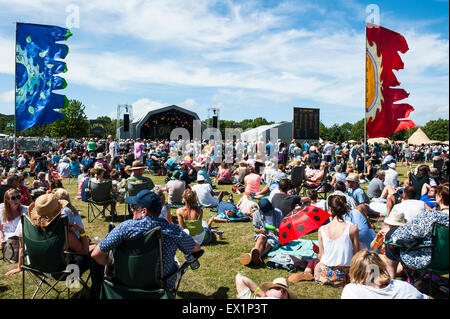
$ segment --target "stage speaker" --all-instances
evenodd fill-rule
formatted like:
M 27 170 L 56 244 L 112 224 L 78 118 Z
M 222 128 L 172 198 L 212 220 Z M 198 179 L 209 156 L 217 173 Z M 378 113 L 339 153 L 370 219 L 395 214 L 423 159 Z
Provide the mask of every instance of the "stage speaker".
M 218 118 L 217 116 L 213 116 L 212 119 L 212 124 L 213 128 L 217 128 L 218 126 Z
M 124 132 L 129 132 L 129 114 L 124 114 Z

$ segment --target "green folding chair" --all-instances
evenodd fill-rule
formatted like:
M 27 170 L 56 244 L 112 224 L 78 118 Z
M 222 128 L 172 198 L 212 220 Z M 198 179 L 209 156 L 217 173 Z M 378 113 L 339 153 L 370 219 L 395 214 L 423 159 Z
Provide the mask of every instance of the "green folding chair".
M 149 189 L 150 183 L 150 182 L 135 183 L 127 182 L 127 186 L 126 187 L 127 191 L 125 197 L 131 196 L 135 196 L 141 191 L 147 189 Z M 130 215 L 131 215 L 131 205 L 125 203 L 124 214 L 125 216 Z
M 432 233 L 432 243 L 429 245 L 413 245 L 410 247 L 405 247 L 391 241 L 387 241 L 384 243 L 398 247 L 402 250 L 413 250 L 425 248 L 432 248 L 432 256 L 430 264 L 426 268 L 413 270 L 406 265 L 400 257 L 400 262 L 411 284 L 416 285 L 419 281 L 428 282 L 428 295 L 431 295 L 433 288 L 436 288 L 448 296 L 448 278 L 443 277 L 441 276 L 449 274 L 449 228 L 443 225 L 434 222 Z
M 429 294 L 431 294 L 432 290 L 436 277 L 442 280 L 442 276 L 446 274 L 448 278 L 449 271 L 449 228 L 440 224 L 436 223 L 433 225 L 432 242 L 432 260 L 428 267 L 417 271 L 417 275 L 420 279 L 424 281 L 428 280 L 429 286 Z M 438 284 L 437 288 L 447 294 L 448 298 L 448 279 L 446 277 L 447 285 L 442 286 Z
M 414 174 L 412 172 L 409 174 L 410 186 L 411 186 L 415 189 L 416 193 L 416 195 L 415 199 L 420 200 L 422 188 L 425 183 L 429 183 L 429 177 L 428 175 L 422 176 L 418 176 Z
M 180 274 L 178 285 L 182 276 L 189 265 L 186 261 L 177 271 L 163 279 L 162 244 L 162 233 L 160 227 L 156 227 L 142 235 L 122 243 L 122 244 L 111 251 L 114 262 L 113 269 L 106 267 L 105 272 L 105 277 L 101 291 L 101 299 L 174 299 L 178 286 L 173 291 L 167 288 L 166 283 L 175 276 Z
M 113 220 L 115 216 L 111 214 L 112 208 L 112 204 L 116 202 L 112 194 L 112 181 L 107 181 L 100 183 L 93 182 L 91 178 L 88 183 L 88 187 L 86 190 L 87 194 L 88 212 L 88 223 L 93 222 L 98 216 L 103 215 L 104 217 L 105 211 L 110 213 Z
M 66 289 L 70 300 L 70 285 L 65 284 L 63 289 L 57 287 L 58 283 L 65 281 L 69 275 L 73 273 L 71 267 L 69 267 L 71 259 L 70 256 L 79 254 L 68 251 L 68 218 L 64 215 L 52 221 L 44 230 L 34 226 L 26 216 L 21 216 L 23 230 L 24 254 L 22 269 L 22 287 L 23 291 L 22 296 L 25 300 L 26 290 L 26 282 L 25 280 L 27 273 L 37 286 L 31 298 L 34 300 L 40 290 L 42 293 L 41 299 L 48 298 L 51 291 L 55 292 L 58 298 Z M 90 279 L 88 278 L 85 282 L 81 277 L 81 272 L 78 280 L 85 289 L 89 290 L 86 282 Z

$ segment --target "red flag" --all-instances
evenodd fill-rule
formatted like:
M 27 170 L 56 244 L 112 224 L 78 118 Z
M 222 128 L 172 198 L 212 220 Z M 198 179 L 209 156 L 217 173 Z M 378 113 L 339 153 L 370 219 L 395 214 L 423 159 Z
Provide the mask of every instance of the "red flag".
M 384 137 L 388 137 L 399 130 L 412 128 L 416 125 L 410 120 L 401 120 L 407 118 L 414 109 L 411 105 L 405 103 L 397 104 L 393 103 L 408 98 L 409 93 L 400 88 L 392 88 L 400 85 L 393 71 L 403 69 L 404 66 L 398 52 L 404 53 L 408 51 L 408 46 L 403 36 L 386 28 L 367 23 L 366 28 L 366 128 L 367 138 Z

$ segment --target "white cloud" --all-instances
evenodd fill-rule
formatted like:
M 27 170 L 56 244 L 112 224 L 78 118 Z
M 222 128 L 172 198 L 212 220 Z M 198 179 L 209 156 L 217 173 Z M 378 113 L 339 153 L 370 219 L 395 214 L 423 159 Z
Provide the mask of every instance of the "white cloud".
M 273 8 L 261 8 L 259 1 L 247 1 L 243 2 L 195 0 L 151 1 L 117 1 L 83 0 L 73 2 L 80 7 L 80 30 L 72 30 L 75 36 L 69 40 L 70 52 L 66 59 L 69 71 L 62 76 L 69 82 L 92 87 L 100 91 L 131 92 L 146 85 L 169 85 L 181 88 L 198 87 L 217 88 L 217 92 L 210 97 L 187 98 L 178 105 L 190 108 L 204 109 L 211 99 L 226 108 L 241 105 L 256 105 L 255 99 L 269 105 L 307 101 L 319 107 L 326 105 L 323 110 L 336 107 L 346 111 L 364 107 L 364 32 L 350 27 L 350 19 L 364 20 L 365 7 L 354 0 L 341 0 L 338 9 L 329 10 L 327 6 L 308 1 L 283 1 Z M 448 116 L 448 92 L 449 41 L 440 34 L 425 31 L 409 24 L 408 28 L 396 30 L 405 36 L 411 50 L 401 56 L 406 68 L 396 73 L 402 87 L 412 94 L 404 101 L 411 104 L 416 110 L 411 116 L 417 121 L 433 113 L 428 111 L 431 107 L 439 113 L 435 116 Z M 45 22 L 65 21 L 65 16 L 56 12 L 64 12 L 67 5 L 55 0 L 25 1 L 12 2 L 0 0 L 0 8 L 38 19 L 42 16 Z M 14 66 L 10 61 L 14 42 L 0 35 L 0 73 L 13 74 Z M 148 107 L 159 107 L 174 104 L 143 98 L 135 102 L 135 114 L 148 112 Z M 324 18 L 319 25 L 300 24 L 292 20 L 302 16 L 307 22 L 310 12 Z M 100 38 L 107 43 L 115 44 L 99 47 L 96 41 Z M 335 30 L 336 23 L 346 22 L 341 28 Z M 222 10 L 212 10 L 213 6 L 221 6 Z M 170 100 L 169 96 L 162 99 Z
M 14 90 L 13 90 L 1 93 L 0 94 L 0 102 L 5 102 L 9 103 L 10 102 L 14 102 L 15 100 L 15 94 Z
M 12 34 L 10 39 L 7 38 L 0 35 L 0 73 L 10 74 L 14 74 L 14 53 L 15 51 L 13 38 L 14 34 Z
M 138 100 L 131 104 L 133 108 L 133 119 L 136 120 L 141 117 L 145 115 L 150 111 L 156 109 L 164 107 L 171 105 L 163 102 L 151 100 L 147 98 L 142 98 Z
M 197 106 L 197 102 L 193 99 L 191 98 L 189 98 L 185 100 L 184 101 L 179 103 L 178 106 L 184 107 L 185 108 L 189 108 L 191 109 Z

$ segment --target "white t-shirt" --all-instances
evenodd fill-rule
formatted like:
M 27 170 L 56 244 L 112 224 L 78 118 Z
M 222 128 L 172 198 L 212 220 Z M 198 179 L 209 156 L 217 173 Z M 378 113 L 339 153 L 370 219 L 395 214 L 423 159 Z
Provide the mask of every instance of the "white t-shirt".
M 324 151 L 325 155 L 332 155 L 332 151 L 334 147 L 334 144 L 330 143 L 329 142 L 326 146 L 325 144 Z
M 345 286 L 342 292 L 341 299 L 430 299 L 427 295 L 423 294 L 410 284 L 406 282 L 398 280 L 392 280 L 388 286 L 382 289 L 378 289 L 363 285 L 351 283 Z
M 192 187 L 192 190 L 196 192 L 198 199 L 200 205 L 205 207 L 212 206 L 217 206 L 219 202 L 218 198 L 213 197 L 211 194 L 212 188 L 210 184 L 208 183 L 204 183 L 202 184 L 197 184 Z
M 268 201 L 269 200 L 271 202 L 272 202 L 273 196 L 278 193 L 280 193 L 280 191 L 278 187 L 277 187 L 275 188 L 271 191 Z
M 110 143 L 109 147 L 109 151 L 111 155 L 111 156 L 116 157 L 118 157 L 118 143 L 115 141 L 114 141 Z
M 409 222 L 418 214 L 422 211 L 425 211 L 425 204 L 423 201 L 412 199 L 408 199 L 410 200 L 404 200 L 400 203 L 393 206 L 392 211 L 396 210 L 402 212 L 407 222 Z
M 387 169 L 389 170 L 385 170 L 385 178 L 384 183 L 386 186 L 388 185 L 393 187 L 396 188 L 398 187 L 398 173 L 393 169 Z

